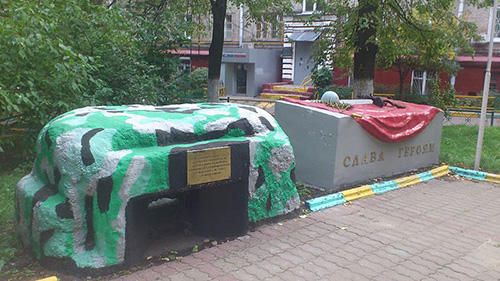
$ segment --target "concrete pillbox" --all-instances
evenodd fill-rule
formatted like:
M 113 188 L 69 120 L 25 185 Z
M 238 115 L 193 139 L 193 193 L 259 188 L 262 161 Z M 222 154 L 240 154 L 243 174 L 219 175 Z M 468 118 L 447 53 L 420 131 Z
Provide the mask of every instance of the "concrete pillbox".
M 296 180 L 315 187 L 335 191 L 339 191 L 358 183 L 362 183 L 372 179 L 399 174 L 432 165 L 438 162 L 442 129 L 443 113 L 439 112 L 423 131 L 413 138 L 402 142 L 392 143 L 384 142 L 375 138 L 367 132 L 350 116 L 343 114 L 281 101 L 277 101 L 275 111 L 275 118 L 289 137 L 295 154 L 296 164 Z M 346 101 L 354 103 L 364 103 L 368 101 Z

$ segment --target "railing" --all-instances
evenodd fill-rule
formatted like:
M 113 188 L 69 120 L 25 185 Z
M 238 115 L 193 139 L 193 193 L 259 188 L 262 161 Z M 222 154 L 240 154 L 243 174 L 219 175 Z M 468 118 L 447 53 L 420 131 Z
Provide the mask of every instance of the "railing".
M 455 95 L 455 97 L 463 103 L 469 101 L 472 105 L 462 104 L 455 107 L 450 107 L 449 110 L 481 110 L 482 96 Z M 500 113 L 500 94 L 493 94 L 488 97 L 488 103 L 487 110 L 493 111 L 496 113 Z M 393 98 L 397 95 L 393 93 L 374 93 L 374 96 Z
M 459 108 L 449 108 L 445 117 L 445 124 L 459 124 L 472 125 L 477 124 L 477 121 L 480 117 L 480 110 L 475 109 Z M 247 102 L 251 105 L 257 106 L 266 109 L 273 106 L 276 100 L 272 99 L 249 98 L 247 97 L 231 97 L 220 97 L 220 101 L 227 102 Z M 497 125 L 499 125 L 500 115 L 500 111 L 492 110 L 488 110 L 486 114 L 487 121 L 491 126 L 495 126 L 495 120 L 497 120 Z M 396 94 L 389 94 L 377 93 L 373 96 L 394 97 Z M 452 117 L 461 118 L 465 119 L 455 119 Z
M 301 82 L 300 87 L 301 87 L 305 89 L 309 87 L 312 83 L 312 79 L 310 74 L 306 75 L 308 76 L 305 76 Z
M 460 117 L 465 118 L 465 122 L 466 126 L 468 124 L 472 124 L 472 119 L 478 118 L 479 120 L 480 116 L 480 110 L 468 109 L 459 109 L 449 108 L 451 109 L 447 109 L 448 114 L 445 117 L 447 122 L 452 123 L 453 123 L 452 117 Z M 498 112 L 494 110 L 491 110 L 486 112 L 486 118 L 488 122 L 489 120 L 490 126 L 494 126 L 494 122 L 496 119 L 500 119 L 500 112 Z M 462 121 L 461 124 L 464 124 Z

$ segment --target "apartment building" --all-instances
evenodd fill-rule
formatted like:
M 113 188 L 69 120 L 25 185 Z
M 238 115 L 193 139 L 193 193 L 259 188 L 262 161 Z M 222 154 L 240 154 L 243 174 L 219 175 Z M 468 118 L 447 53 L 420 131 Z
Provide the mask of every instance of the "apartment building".
M 246 21 L 246 7 L 229 6 L 227 12 L 224 36 L 224 48 L 222 62 L 221 77 L 228 94 L 254 97 L 260 93 L 262 83 L 285 81 L 292 81 L 297 85 L 306 80 L 313 70 L 314 64 L 312 57 L 314 50 L 314 43 L 321 35 L 317 30 L 327 26 L 333 17 L 327 15 L 315 20 L 305 20 L 312 14 L 322 9 L 316 0 L 303 0 L 294 5 L 294 12 L 290 15 L 272 15 L 277 21 Z M 462 68 L 455 77 L 440 75 L 443 80 L 448 80 L 459 94 L 478 95 L 482 92 L 484 73 L 486 67 L 489 32 L 494 32 L 495 43 L 491 83 L 491 91 L 500 91 L 500 12 L 487 8 L 480 9 L 467 4 L 466 0 L 457 0 L 455 12 L 458 16 L 475 23 L 481 39 L 471 43 L 477 52 L 474 57 L 460 55 L 456 58 Z M 208 50 L 210 43 L 211 33 L 208 29 L 201 37 L 193 38 L 190 48 L 176 51 L 187 68 L 204 67 L 208 66 Z M 429 81 L 432 71 L 424 69 L 414 69 L 404 81 L 405 88 L 411 88 L 412 93 L 427 94 Z M 375 74 L 375 83 L 389 89 L 397 89 L 399 82 L 399 73 L 394 70 L 377 70 Z M 341 85 L 349 85 L 351 79 L 345 75 L 347 71 L 335 69 L 334 73 L 335 83 Z M 489 30 L 489 22 L 494 20 L 496 24 L 493 31 Z
M 282 60 L 281 56 L 283 45 L 283 15 L 267 15 L 275 20 L 247 21 L 247 9 L 243 6 L 229 5 L 225 21 L 224 42 L 221 70 L 221 80 L 228 95 L 236 95 L 250 97 L 258 96 L 261 91 L 261 84 L 281 81 L 281 74 Z M 170 52 L 179 55 L 185 68 L 208 67 L 208 59 L 211 36 L 211 30 L 207 29 L 196 38 L 192 38 L 192 42 L 188 48 Z
M 460 14 L 465 19 L 476 24 L 480 36 L 480 40 L 471 43 L 475 50 L 475 57 L 465 56 L 458 56 L 458 61 L 462 68 L 457 75 L 454 86 L 458 93 L 466 95 L 481 95 L 483 90 L 484 76 L 487 62 L 488 48 L 488 44 L 491 32 L 494 32 L 494 50 L 493 55 L 490 88 L 491 92 L 500 92 L 500 10 L 493 11 L 493 8 L 487 8 L 479 9 L 468 4 L 464 0 L 460 0 L 457 6 L 457 14 Z M 495 24 L 492 31 L 489 27 L 493 20 Z M 463 8 L 460 7 L 460 3 L 463 3 Z

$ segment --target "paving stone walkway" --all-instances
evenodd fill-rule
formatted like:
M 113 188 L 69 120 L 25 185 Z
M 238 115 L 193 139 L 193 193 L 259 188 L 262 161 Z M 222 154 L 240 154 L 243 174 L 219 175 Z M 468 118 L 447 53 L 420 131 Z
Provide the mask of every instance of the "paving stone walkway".
M 383 195 L 364 198 L 347 205 L 339 206 L 313 214 L 306 218 L 298 218 L 275 224 L 263 226 L 243 237 L 193 254 L 178 261 L 167 263 L 122 277 L 118 280 L 336 280 L 500 280 L 500 185 L 456 179 L 447 177 L 387 193 Z

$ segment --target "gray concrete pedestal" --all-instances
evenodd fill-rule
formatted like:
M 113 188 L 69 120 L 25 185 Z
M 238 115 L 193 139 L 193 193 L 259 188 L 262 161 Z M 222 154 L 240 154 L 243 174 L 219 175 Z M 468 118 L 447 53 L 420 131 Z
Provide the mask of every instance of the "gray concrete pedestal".
M 343 190 L 353 185 L 377 178 L 390 176 L 429 166 L 438 162 L 442 129 L 443 113 L 439 112 L 423 131 L 416 136 L 406 141 L 395 143 L 384 142 L 377 139 L 364 130 L 353 118 L 347 115 L 277 100 L 275 110 L 275 117 L 289 138 L 294 149 L 296 161 L 296 180 L 315 187 L 335 191 Z

